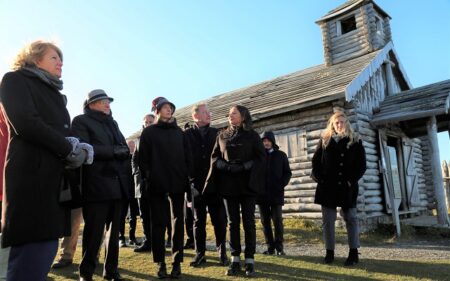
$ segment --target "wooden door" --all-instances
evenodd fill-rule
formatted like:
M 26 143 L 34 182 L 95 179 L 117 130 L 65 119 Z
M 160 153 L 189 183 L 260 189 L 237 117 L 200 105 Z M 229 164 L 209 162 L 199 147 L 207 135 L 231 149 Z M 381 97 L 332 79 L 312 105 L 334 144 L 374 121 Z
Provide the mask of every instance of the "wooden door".
M 420 199 L 418 187 L 418 178 L 416 169 L 415 165 L 413 144 L 411 140 L 407 138 L 403 138 L 402 143 L 404 167 L 405 181 L 406 184 L 407 200 L 410 210 L 420 206 Z
M 397 235 L 401 234 L 400 224 L 399 217 L 399 213 L 398 209 L 401 203 L 401 195 L 399 199 L 398 192 L 394 192 L 394 184 L 392 178 L 391 164 L 388 155 L 387 137 L 384 128 L 379 130 L 380 157 L 380 161 L 379 168 L 380 166 L 380 171 L 383 175 L 383 184 L 385 199 L 386 209 L 387 213 L 392 214 L 392 218 L 394 223 L 396 227 Z

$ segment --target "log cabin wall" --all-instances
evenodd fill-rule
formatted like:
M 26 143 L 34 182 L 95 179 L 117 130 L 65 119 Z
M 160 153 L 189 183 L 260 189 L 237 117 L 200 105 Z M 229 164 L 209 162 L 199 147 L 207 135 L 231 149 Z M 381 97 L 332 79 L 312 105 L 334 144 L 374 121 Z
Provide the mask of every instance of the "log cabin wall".
M 314 204 L 314 198 L 316 183 L 310 178 L 312 166 L 312 157 L 314 153 L 322 131 L 326 128 L 328 119 L 333 113 L 333 108 L 331 103 L 324 103 L 313 108 L 307 109 L 289 114 L 255 122 L 254 127 L 260 133 L 267 131 L 273 131 L 280 149 L 287 154 L 292 172 L 292 177 L 289 184 L 285 189 L 285 204 L 283 208 L 284 217 L 300 217 L 314 219 L 321 219 L 321 210 L 320 205 Z
M 329 53 L 324 55 L 330 57 L 331 64 L 336 64 L 362 55 L 368 53 L 371 48 L 368 38 L 368 31 L 364 19 L 364 15 L 361 9 L 357 9 L 352 14 L 348 14 L 326 23 L 327 26 L 329 45 L 325 52 Z M 340 21 L 350 17 L 355 17 L 356 25 L 356 29 L 343 34 L 340 26 Z

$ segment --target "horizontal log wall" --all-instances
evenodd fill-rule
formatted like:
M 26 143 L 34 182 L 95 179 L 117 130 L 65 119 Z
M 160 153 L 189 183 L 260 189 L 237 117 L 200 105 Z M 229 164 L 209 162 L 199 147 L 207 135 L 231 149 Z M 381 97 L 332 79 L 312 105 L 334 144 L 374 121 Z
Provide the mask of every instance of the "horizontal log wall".
M 312 158 L 322 131 L 326 126 L 328 118 L 332 115 L 333 111 L 332 105 L 329 103 L 316 108 L 274 118 L 255 122 L 255 129 L 259 132 L 267 131 L 271 130 L 278 134 L 295 130 L 302 131 L 306 131 L 304 138 L 306 152 L 303 156 L 290 158 L 289 161 L 292 172 L 292 176 L 290 182 L 285 188 L 285 204 L 283 208 L 284 217 L 301 217 L 311 219 L 321 219 L 321 213 L 320 205 L 314 204 L 314 196 L 316 187 L 316 183 L 310 178 L 312 167 Z

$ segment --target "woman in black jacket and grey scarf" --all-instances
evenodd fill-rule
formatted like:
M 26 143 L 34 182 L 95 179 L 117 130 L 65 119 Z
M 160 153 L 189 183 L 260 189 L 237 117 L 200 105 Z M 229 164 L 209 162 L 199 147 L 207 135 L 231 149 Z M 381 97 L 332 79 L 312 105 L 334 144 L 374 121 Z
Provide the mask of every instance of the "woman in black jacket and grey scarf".
M 331 116 L 326 129 L 322 135 L 312 160 L 313 167 L 312 172 L 312 177 L 317 183 L 315 198 L 315 203 L 320 204 L 322 208 L 323 229 L 326 248 L 326 256 L 323 261 L 326 263 L 332 263 L 334 259 L 335 233 L 336 208 L 341 206 L 341 214 L 343 215 L 346 225 L 350 251 L 347 259 L 344 265 L 349 266 L 358 264 L 359 232 L 356 205 L 358 193 L 358 180 L 364 175 L 366 168 L 366 162 L 365 151 L 361 140 L 355 135 L 346 115 L 342 112 L 338 111 Z
M 203 193 L 209 193 L 216 189 L 224 199 L 229 225 L 232 262 L 226 273 L 228 275 L 236 275 L 240 270 L 240 255 L 241 251 L 240 236 L 240 218 L 241 212 L 245 236 L 245 272 L 248 277 L 254 275 L 254 256 L 256 244 L 255 214 L 255 204 L 257 196 L 264 180 L 264 172 L 265 150 L 259 135 L 252 128 L 252 120 L 248 109 L 243 106 L 237 105 L 230 108 L 228 119 L 229 127 L 218 134 L 211 158 L 211 166 Z

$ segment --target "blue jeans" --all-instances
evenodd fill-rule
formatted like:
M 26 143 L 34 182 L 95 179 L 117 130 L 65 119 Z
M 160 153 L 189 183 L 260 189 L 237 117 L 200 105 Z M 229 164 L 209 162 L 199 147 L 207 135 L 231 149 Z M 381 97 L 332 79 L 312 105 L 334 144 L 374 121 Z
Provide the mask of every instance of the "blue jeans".
M 327 250 L 335 250 L 335 224 L 337 213 L 336 208 L 330 208 L 322 206 L 323 232 L 325 244 Z M 357 212 L 356 208 L 350 208 L 348 209 L 341 209 L 341 214 L 343 217 L 346 225 L 347 231 L 348 240 L 349 248 L 355 249 L 360 247 L 359 234 L 359 228 L 357 216 Z

